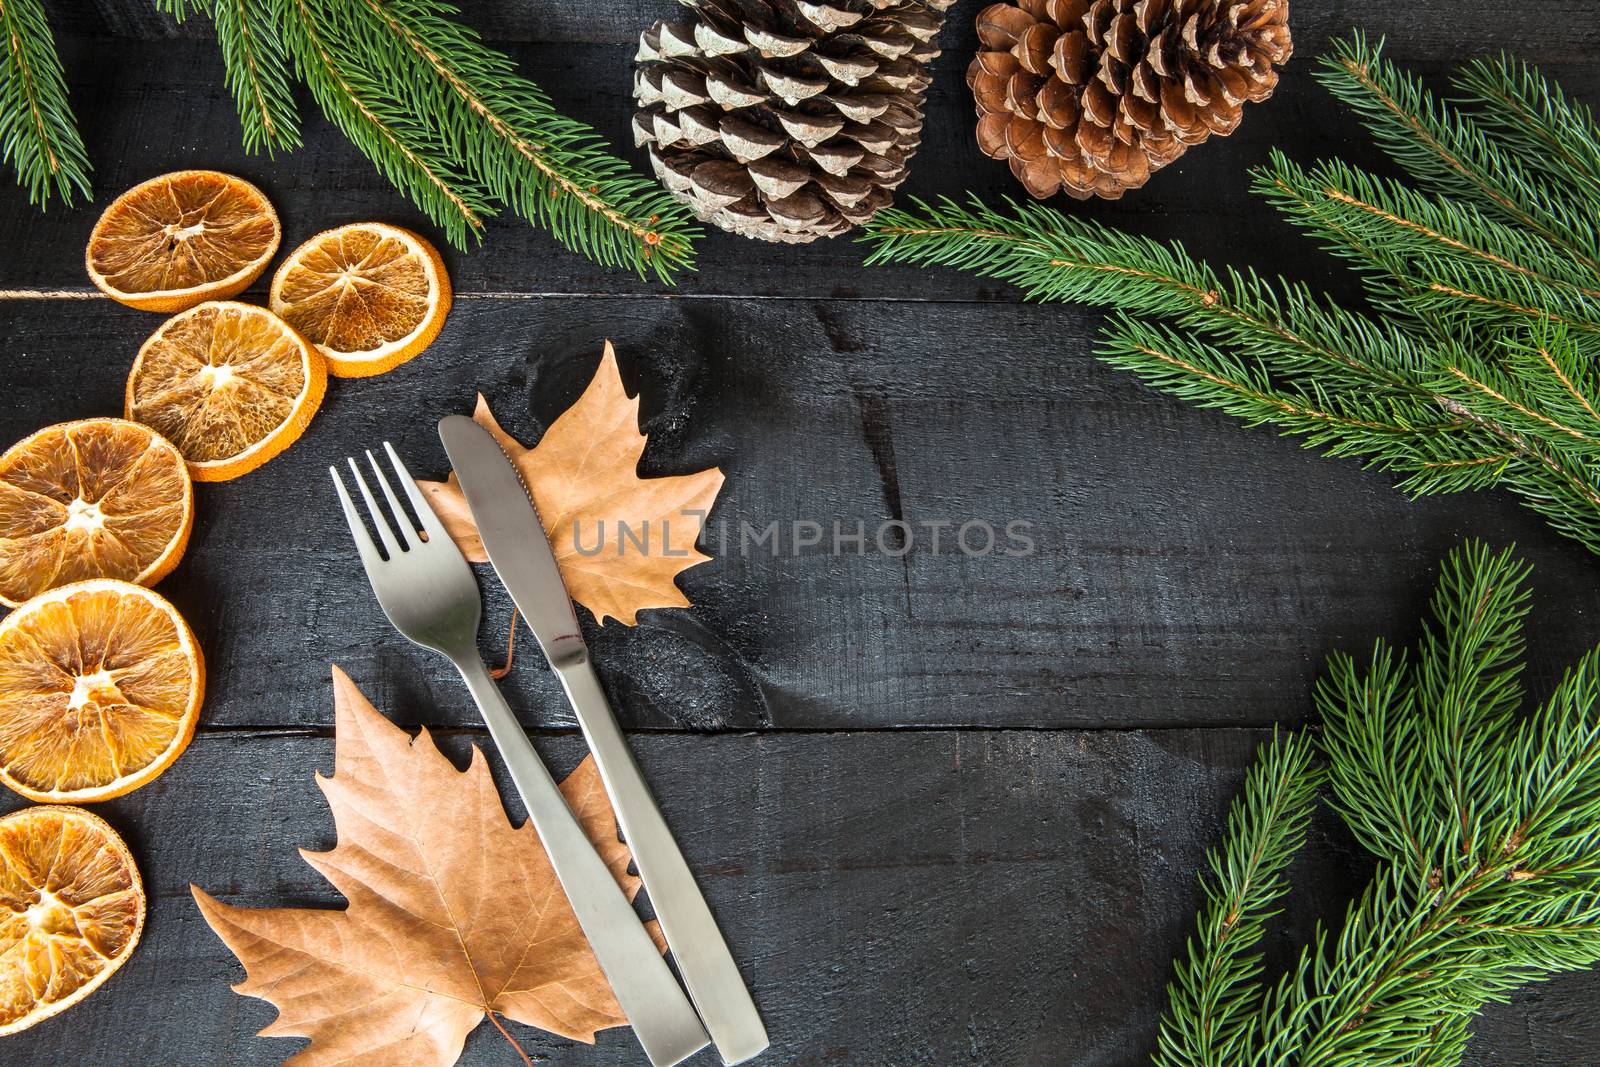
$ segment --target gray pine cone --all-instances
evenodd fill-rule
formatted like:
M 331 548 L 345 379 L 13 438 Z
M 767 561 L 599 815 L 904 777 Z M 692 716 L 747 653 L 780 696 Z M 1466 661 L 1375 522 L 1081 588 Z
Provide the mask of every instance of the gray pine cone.
M 951 0 L 681 0 L 694 14 L 687 22 L 659 22 L 642 35 L 635 81 L 635 143 L 647 147 L 657 178 L 705 220 L 732 232 L 769 241 L 800 243 L 845 232 L 888 205 L 920 140 L 929 61 L 940 53 L 933 42 Z

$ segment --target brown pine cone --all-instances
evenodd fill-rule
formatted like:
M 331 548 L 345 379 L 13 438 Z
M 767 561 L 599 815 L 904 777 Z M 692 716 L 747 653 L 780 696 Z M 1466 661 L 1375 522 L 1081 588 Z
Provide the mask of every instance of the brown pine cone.
M 1021 4 L 994 3 L 977 15 L 980 48 L 967 73 L 979 118 L 976 137 L 984 154 L 1005 160 L 1033 197 L 1044 199 L 1061 189 L 1080 200 L 1095 195 L 1113 200 L 1145 183 L 1152 173 L 1214 133 L 1226 136 L 1240 124 L 1243 102 L 1267 100 L 1277 84 L 1277 70 L 1292 54 L 1287 0 L 1022 0 Z

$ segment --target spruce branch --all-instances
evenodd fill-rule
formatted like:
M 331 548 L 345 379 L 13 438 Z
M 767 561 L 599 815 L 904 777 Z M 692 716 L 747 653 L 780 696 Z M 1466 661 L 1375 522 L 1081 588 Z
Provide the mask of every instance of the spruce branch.
M 1454 81 L 1465 105 L 1477 105 L 1480 124 L 1517 149 L 1519 157 L 1554 184 L 1576 186 L 1593 207 L 1600 204 L 1600 139 L 1592 110 L 1567 96 L 1559 85 L 1543 77 L 1535 68 L 1508 55 L 1492 59 L 1480 59 L 1467 64 Z
M 64 76 L 44 9 L 38 0 L 0 0 L 0 158 L 11 164 L 31 203 L 44 208 L 53 195 L 69 207 L 76 195 L 90 199 L 90 164 L 69 103 Z
M 426 95 L 426 113 L 469 172 L 499 200 L 548 230 L 562 243 L 605 265 L 647 266 L 665 281 L 691 261 L 688 212 L 657 184 L 635 175 L 625 163 L 607 154 L 598 135 L 589 127 L 559 115 L 546 95 L 534 84 L 520 77 L 508 57 L 482 45 L 475 33 L 448 19 L 455 9 L 434 0 L 359 0 L 342 9 L 359 31 L 359 39 L 393 69 L 410 71 L 412 80 Z
M 1329 781 L 1333 805 L 1361 845 L 1411 878 L 1414 886 L 1423 887 L 1431 876 L 1441 844 L 1433 837 L 1438 825 L 1416 817 L 1428 807 L 1417 795 L 1423 760 L 1410 666 L 1403 654 L 1378 641 L 1365 673 L 1349 655 L 1337 654 L 1330 658 L 1327 673 L 1316 683 L 1315 702 L 1324 723 L 1323 746 L 1330 756 Z
M 1255 189 L 1334 253 L 1352 262 L 1368 279 L 1369 291 L 1380 305 L 1421 318 L 1461 316 L 1466 326 L 1553 322 L 1575 330 L 1600 334 L 1600 278 L 1542 239 L 1489 217 L 1470 204 L 1424 194 L 1333 160 L 1307 171 L 1274 149 L 1270 165 L 1255 172 Z
M 1338 46 L 1326 64 L 1325 80 L 1358 110 L 1418 185 L 1380 178 L 1336 160 L 1304 168 L 1278 152 L 1254 175 L 1255 189 L 1307 233 L 1360 271 L 1372 310 L 1345 308 L 1303 285 L 1210 266 L 1176 244 L 1160 243 L 1038 205 L 922 204 L 879 213 L 863 239 L 874 244 L 867 261 L 955 266 L 1017 285 L 1031 298 L 1116 308 L 1099 351 L 1103 359 L 1180 398 L 1297 436 L 1330 455 L 1355 457 L 1398 476 L 1401 490 L 1417 495 L 1499 486 L 1514 493 L 1559 530 L 1600 552 L 1600 273 L 1586 243 L 1596 237 L 1583 176 L 1600 153 L 1600 137 L 1587 110 L 1555 94 L 1534 72 L 1506 61 L 1474 67 L 1462 81 L 1487 115 L 1482 123 L 1439 101 L 1359 37 Z M 1564 142 L 1543 171 L 1526 159 L 1548 137 Z M 1502 137 L 1503 126 L 1526 118 L 1521 140 Z
M 1315 748 L 1307 739 L 1277 735 L 1260 753 L 1228 815 L 1226 844 L 1207 853 L 1209 876 L 1203 880 L 1206 903 L 1196 932 L 1168 990 L 1173 1006 L 1163 1018 L 1154 1063 L 1159 1067 L 1230 1067 L 1241 1062 L 1249 1050 L 1255 1013 L 1261 1002 L 1262 953 L 1256 951 L 1277 902 L 1290 890 L 1285 870 L 1303 843 L 1315 800 L 1319 772 L 1312 767 Z
M 1600 276 L 1600 236 L 1580 206 L 1569 201 L 1566 188 L 1546 180 L 1518 145 L 1494 139 L 1474 116 L 1439 100 L 1417 79 L 1383 58 L 1381 40 L 1374 46 L 1359 32 L 1335 44 L 1331 53 L 1322 59 L 1318 79 L 1361 117 L 1381 147 L 1428 191 L 1471 202 L 1572 252 L 1592 271 Z
M 1360 842 L 1379 856 L 1379 868 L 1336 930 L 1319 929 L 1288 974 L 1265 989 L 1257 956 L 1241 957 L 1263 937 L 1262 922 L 1286 889 L 1280 876 L 1303 832 L 1319 770 L 1311 765 L 1309 743 L 1277 737 L 1262 749 L 1230 816 L 1224 845 L 1213 856 L 1198 934 L 1180 959 L 1153 1061 L 1158 1067 L 1451 1067 L 1461 1062 L 1476 1013 L 1526 984 L 1600 962 L 1600 648 L 1584 657 L 1537 710 L 1519 719 L 1522 637 L 1528 569 L 1512 555 L 1469 542 L 1445 559 L 1433 601 L 1432 620 L 1414 653 L 1395 652 L 1380 641 L 1365 664 L 1337 655 L 1316 690 L 1333 804 Z M 1252 871 L 1248 857 L 1271 853 L 1254 898 L 1240 873 Z M 1217 916 L 1259 916 L 1237 944 L 1235 930 Z
M 444 0 L 160 0 L 180 18 L 191 5 L 213 19 L 248 149 L 292 149 L 300 143 L 298 119 L 289 85 L 291 70 L 307 85 L 319 108 L 385 176 L 434 220 L 456 246 L 466 246 L 500 207 L 509 207 L 567 247 L 604 266 L 620 266 L 667 283 L 693 263 L 693 242 L 700 232 L 684 206 L 610 152 L 595 130 L 562 114 L 540 88 L 517 72 L 515 64 L 458 21 L 458 8 Z
M 291 151 L 302 144 L 299 118 L 290 87 L 290 62 L 277 23 L 268 7 L 254 0 L 158 0 L 158 6 L 181 23 L 188 15 L 191 6 L 207 15 L 213 23 L 224 63 L 226 85 L 235 100 L 247 153 L 265 150 L 271 156 L 279 150 Z
M 453 244 L 464 248 L 470 235 L 476 236 L 493 210 L 486 192 L 475 188 L 464 168 L 450 156 L 449 148 L 413 111 L 392 100 L 382 64 L 373 64 L 371 53 L 362 51 L 341 20 L 318 0 L 270 0 L 278 6 L 286 49 L 321 110 L 380 171 L 438 224 Z

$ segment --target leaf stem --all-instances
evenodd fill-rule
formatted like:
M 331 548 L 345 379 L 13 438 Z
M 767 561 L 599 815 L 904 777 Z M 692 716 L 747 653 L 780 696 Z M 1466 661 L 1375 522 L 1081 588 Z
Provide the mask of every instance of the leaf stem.
M 518 1054 L 526 1067 L 534 1067 L 532 1060 L 503 1024 L 499 1020 L 495 1011 L 490 1010 L 486 1013 L 489 1020 Z
M 513 611 L 509 625 L 505 661 L 501 667 L 490 670 L 490 674 L 494 679 L 499 680 L 507 676 L 512 668 L 514 656 L 515 639 L 519 617 L 518 609 L 513 604 Z

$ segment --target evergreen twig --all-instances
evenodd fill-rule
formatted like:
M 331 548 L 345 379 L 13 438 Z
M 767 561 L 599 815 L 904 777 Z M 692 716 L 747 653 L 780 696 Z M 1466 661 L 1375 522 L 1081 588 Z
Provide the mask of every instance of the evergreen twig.
M 1414 655 L 1405 656 L 1379 642 L 1365 665 L 1338 655 L 1316 691 L 1334 807 L 1381 864 L 1336 933 L 1320 929 L 1289 974 L 1268 988 L 1257 955 L 1241 956 L 1261 939 L 1266 910 L 1287 891 L 1281 876 L 1303 838 L 1316 776 L 1306 740 L 1276 738 L 1262 749 L 1230 816 L 1225 844 L 1212 858 L 1206 909 L 1177 972 L 1153 1061 L 1159 1067 L 1448 1067 L 1461 1062 L 1475 1013 L 1529 982 L 1600 963 L 1600 648 L 1582 659 L 1538 710 L 1519 719 L 1521 640 L 1528 570 L 1511 555 L 1471 542 L 1445 560 L 1432 608 L 1433 620 Z M 1267 855 L 1259 883 L 1245 877 L 1257 855 Z
M 209 17 L 214 24 L 224 64 L 226 86 L 235 98 L 246 152 L 292 150 L 301 146 L 300 123 L 290 84 L 288 55 L 274 14 L 257 0 L 157 0 L 157 5 L 182 23 L 192 7 Z
M 1220 272 L 1183 250 L 1037 205 L 929 204 L 882 212 L 869 225 L 870 261 L 955 266 L 1018 285 L 1030 298 L 1115 307 L 1100 355 L 1166 392 L 1296 436 L 1332 455 L 1356 456 L 1401 476 L 1400 488 L 1416 495 L 1500 486 L 1513 491 L 1557 528 L 1600 553 L 1600 239 L 1592 220 L 1600 213 L 1600 132 L 1591 113 L 1527 67 L 1507 59 L 1472 65 L 1457 82 L 1469 111 L 1438 100 L 1358 35 L 1335 47 L 1320 77 L 1362 116 L 1385 149 L 1412 175 L 1416 185 L 1376 177 L 1337 160 L 1303 168 L 1278 152 L 1255 175 L 1255 188 L 1296 224 L 1362 273 L 1372 310 L 1348 310 L 1301 285 L 1235 270 Z
M 45 12 L 39 0 L 0 0 L 0 157 L 15 169 L 19 184 L 26 189 L 30 202 L 43 208 L 53 196 L 70 206 L 75 196 L 90 197 L 90 164 L 69 103 L 62 69 Z
M 298 76 L 320 109 L 383 174 L 436 222 L 452 243 L 463 247 L 482 232 L 486 219 L 505 206 L 549 232 L 559 243 L 604 266 L 621 266 L 668 283 L 692 265 L 699 228 L 684 205 L 612 153 L 594 129 L 568 117 L 502 53 L 483 44 L 448 0 L 155 0 L 180 21 L 196 10 L 212 20 L 247 151 L 291 151 L 301 144 L 300 121 L 290 82 Z M 0 58 L 0 143 L 36 202 L 53 189 L 68 199 L 74 187 L 87 194 L 87 161 L 67 107 L 64 84 L 38 0 L 0 0 L 0 22 L 8 46 Z
M 1177 960 L 1175 981 L 1168 988 L 1173 1008 L 1163 1020 L 1154 1061 L 1157 1067 L 1233 1067 L 1247 1056 L 1261 999 L 1262 954 L 1256 951 L 1277 901 L 1289 891 L 1286 870 L 1295 852 L 1301 847 L 1315 802 L 1319 773 L 1312 765 L 1316 748 L 1307 738 L 1277 736 L 1262 750 L 1228 816 L 1225 846 L 1206 855 L 1210 877 L 1203 881 L 1207 901 L 1188 955 Z
M 604 266 L 624 266 L 667 282 L 693 262 L 693 240 L 699 233 L 682 204 L 609 152 L 593 129 L 561 114 L 537 86 L 519 74 L 510 58 L 482 44 L 475 33 L 455 21 L 456 8 L 443 0 L 210 0 L 272 10 L 285 51 L 322 109 L 371 160 L 461 245 L 480 232 L 485 218 L 503 204 L 550 232 L 557 241 Z M 241 50 L 236 31 L 217 20 L 224 51 Z

